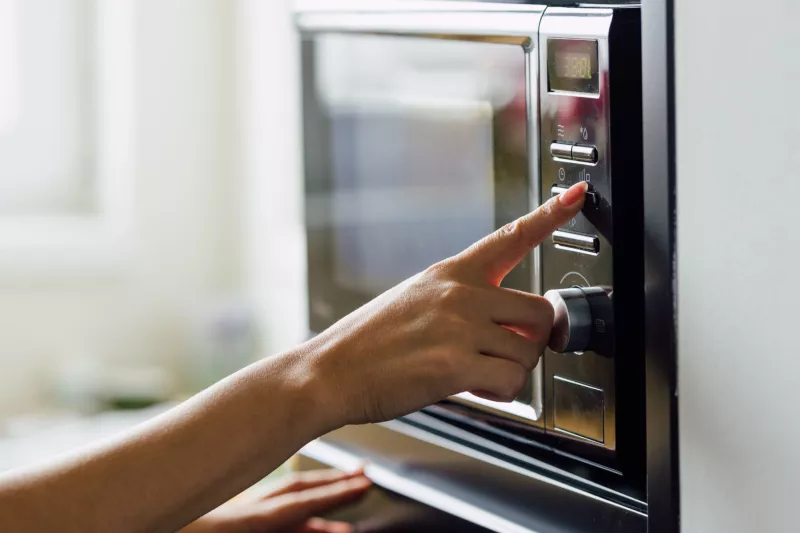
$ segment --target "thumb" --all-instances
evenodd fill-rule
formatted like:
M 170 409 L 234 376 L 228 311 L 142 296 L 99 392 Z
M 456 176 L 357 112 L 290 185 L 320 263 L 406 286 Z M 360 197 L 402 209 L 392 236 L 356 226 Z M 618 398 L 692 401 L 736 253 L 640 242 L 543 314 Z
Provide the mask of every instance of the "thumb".
M 505 226 L 472 245 L 455 258 L 459 263 L 466 264 L 494 285 L 499 285 L 503 278 L 529 253 L 553 232 L 578 214 L 582 208 L 588 187 L 587 182 L 579 182 L 561 194 L 550 199 L 534 211 Z

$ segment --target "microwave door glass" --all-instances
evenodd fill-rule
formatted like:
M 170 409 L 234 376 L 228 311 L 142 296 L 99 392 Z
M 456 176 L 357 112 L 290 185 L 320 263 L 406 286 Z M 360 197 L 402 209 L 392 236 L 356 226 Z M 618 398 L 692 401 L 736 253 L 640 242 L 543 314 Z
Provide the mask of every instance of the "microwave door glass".
M 369 109 L 335 110 L 332 115 L 332 161 L 335 266 L 334 273 L 336 282 L 346 288 L 378 294 L 432 264 L 457 253 L 481 236 L 493 231 L 494 219 L 491 137 L 491 109 L 481 102 L 444 112 L 433 102 L 416 101 L 398 105 L 386 101 Z
M 318 37 L 317 93 L 327 117 L 330 139 L 329 160 L 333 283 L 343 289 L 374 296 L 434 263 L 455 254 L 496 228 L 499 182 L 514 186 L 513 176 L 498 176 L 498 166 L 510 175 L 517 171 L 525 181 L 525 71 L 519 46 L 406 37 L 327 35 Z M 514 150 L 521 164 L 514 166 Z M 499 145 L 505 138 L 518 141 Z

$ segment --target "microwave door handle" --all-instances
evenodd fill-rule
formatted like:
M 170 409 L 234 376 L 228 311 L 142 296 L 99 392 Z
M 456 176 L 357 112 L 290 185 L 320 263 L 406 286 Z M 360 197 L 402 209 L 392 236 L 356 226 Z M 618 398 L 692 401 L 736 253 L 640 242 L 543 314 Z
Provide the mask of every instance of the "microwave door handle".
M 540 124 L 539 120 L 540 86 L 540 43 L 538 34 L 527 41 L 524 47 L 525 53 L 526 79 L 526 109 L 528 161 L 530 212 L 536 209 L 543 203 L 540 174 Z M 534 421 L 538 421 L 541 417 L 543 412 L 544 394 L 544 353 L 542 353 L 536 366 L 530 376 L 527 393 L 528 407 Z M 541 250 L 538 245 L 531 253 L 532 269 L 531 289 L 534 294 L 543 295 L 543 287 Z
M 528 135 L 529 187 L 530 211 L 537 209 L 542 203 L 542 194 L 540 174 L 540 125 L 539 121 L 540 83 L 539 61 L 540 55 L 538 34 L 527 42 L 525 47 L 526 81 L 526 116 Z M 543 414 L 544 392 L 544 353 L 542 353 L 536 366 L 532 372 L 527 386 L 529 387 L 528 395 L 530 412 L 534 415 L 533 420 L 539 420 Z M 531 253 L 532 267 L 532 277 L 531 282 L 532 292 L 539 295 L 543 295 L 542 265 L 541 250 L 538 245 Z
M 538 363 L 532 372 L 530 377 L 531 383 L 531 398 L 530 407 L 535 416 L 535 420 L 539 420 L 543 411 L 544 370 L 544 356 L 542 353 Z

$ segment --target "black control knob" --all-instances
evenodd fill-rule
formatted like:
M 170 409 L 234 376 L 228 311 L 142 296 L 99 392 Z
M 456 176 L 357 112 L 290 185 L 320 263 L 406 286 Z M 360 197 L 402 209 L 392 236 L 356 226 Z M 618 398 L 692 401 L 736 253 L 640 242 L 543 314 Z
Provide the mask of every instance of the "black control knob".
M 609 293 L 603 287 L 574 287 L 570 288 L 549 290 L 544 296 L 554 307 L 554 323 L 552 328 L 548 346 L 554 352 L 563 353 L 592 351 L 610 355 L 611 348 L 610 344 L 612 329 L 612 308 Z

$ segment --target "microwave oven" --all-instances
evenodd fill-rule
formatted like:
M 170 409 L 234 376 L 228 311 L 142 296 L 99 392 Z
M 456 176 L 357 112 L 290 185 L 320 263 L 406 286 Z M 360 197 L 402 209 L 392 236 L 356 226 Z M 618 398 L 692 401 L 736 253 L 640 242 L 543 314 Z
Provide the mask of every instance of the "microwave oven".
M 637 5 L 571 7 L 496 3 L 402 1 L 364 4 L 352 9 L 303 9 L 296 19 L 301 33 L 302 93 L 309 320 L 312 331 L 319 332 L 385 290 L 530 211 L 578 180 L 591 184 L 584 211 L 525 258 L 503 282 L 504 286 L 548 296 L 556 310 L 555 336 L 518 398 L 512 403 L 491 402 L 465 393 L 423 410 L 441 433 L 446 427 L 502 444 L 504 450 L 536 459 L 561 475 L 640 509 L 646 506 L 643 211 L 641 15 Z

